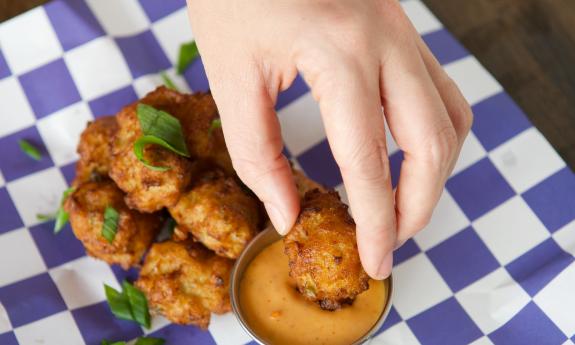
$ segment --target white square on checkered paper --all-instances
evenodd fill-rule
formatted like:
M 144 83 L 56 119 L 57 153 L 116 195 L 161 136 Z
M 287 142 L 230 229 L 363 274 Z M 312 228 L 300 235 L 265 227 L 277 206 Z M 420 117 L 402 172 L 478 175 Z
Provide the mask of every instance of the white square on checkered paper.
M 158 87 L 164 85 L 164 82 L 160 73 L 157 74 L 150 74 L 142 76 L 134 80 L 133 87 L 136 93 L 139 98 L 143 98 L 145 95 L 154 90 Z M 181 92 L 191 92 L 185 80 L 181 75 L 176 75 L 174 68 L 166 71 L 165 72 L 167 75 Z
M 59 169 L 53 167 L 26 176 L 7 184 L 8 191 L 25 225 L 29 226 L 41 223 L 37 218 L 37 214 L 52 214 L 58 209 L 63 191 L 67 188 L 67 184 Z
M 544 226 L 524 200 L 519 196 L 515 196 L 485 215 L 474 221 L 473 226 L 477 233 L 500 263 L 504 266 L 512 261 L 549 237 L 549 233 Z
M 20 345 L 56 344 L 61 345 L 73 345 L 84 344 L 82 336 L 69 310 L 61 312 L 20 327 L 15 329 L 14 333 Z
M 395 297 L 394 306 L 403 319 L 408 319 L 443 301 L 452 295 L 451 291 L 429 259 L 423 252 L 393 268 Z
M 183 8 L 154 23 L 151 29 L 155 35 L 161 46 L 169 58 L 172 64 L 176 65 L 178 60 L 180 45 L 193 40 L 193 36 L 186 8 Z
M 469 221 L 455 201 L 446 189 L 444 189 L 437 206 L 434 210 L 430 223 L 413 238 L 422 250 L 427 250 L 438 244 L 462 230 L 469 225 Z
M 557 276 L 534 297 L 534 301 L 552 321 L 556 325 L 567 335 L 571 335 L 575 334 L 575 262 L 570 265 Z
M 16 17 L 4 23 L 0 26 L 0 46 L 9 66 L 13 73 L 18 75 L 24 73 L 41 66 L 55 59 L 61 55 L 63 50 L 46 14 L 43 7 L 38 7 Z
M 120 287 L 109 265 L 104 262 L 85 256 L 52 269 L 49 273 L 59 290 L 66 304 L 69 309 L 74 309 L 100 302 L 106 300 L 103 283 L 109 285 L 117 289 L 121 288 Z
M 7 332 L 12 330 L 12 326 L 7 312 L 1 301 L 0 302 L 0 334 Z
M 279 111 L 278 117 L 280 122 L 283 139 L 292 155 L 297 156 L 306 151 L 318 143 L 325 139 L 325 132 L 318 103 L 314 99 L 311 93 L 308 92 Z
M 452 62 L 444 66 L 445 71 L 454 81 L 460 89 L 463 95 L 470 104 L 473 105 L 487 98 L 503 91 L 502 87 L 495 79 L 478 61 L 475 57 L 470 56 L 465 58 Z
M 243 329 L 237 320 L 233 313 L 227 313 L 222 315 L 212 314 L 209 327 L 209 331 L 215 341 L 218 345 L 237 344 L 244 344 L 250 342 L 252 339 Z
M 400 3 L 419 34 L 422 35 L 438 30 L 442 28 L 442 24 L 423 3 L 419 0 L 408 0 L 402 1 Z
M 387 345 L 391 344 L 396 345 L 407 345 L 420 344 L 420 343 L 415 336 L 411 330 L 405 322 L 401 322 L 391 327 L 385 331 L 371 340 L 370 345 Z
M 531 300 L 527 294 L 513 279 L 504 268 L 500 268 L 460 291 L 455 296 L 458 301 L 467 313 L 484 334 L 488 334 L 503 325 L 515 315 Z
M 120 50 L 114 40 L 109 37 L 100 37 L 76 48 L 68 52 L 65 56 L 65 60 L 71 75 L 83 99 L 87 101 L 104 95 L 130 84 L 132 80 L 127 64 Z
M 67 107 L 53 114 L 38 121 L 37 126 L 43 140 L 46 145 L 51 157 L 56 165 L 63 165 L 72 162 L 78 158 L 76 151 L 81 132 L 85 129 L 88 122 L 94 120 L 89 108 L 85 103 L 81 102 Z
M 575 220 L 574 220 L 562 228 L 555 232 L 554 232 L 552 236 L 559 246 L 564 250 L 574 256 L 575 256 Z
M 471 343 L 470 345 L 493 345 L 493 342 L 486 336 L 484 336 Z
M 29 232 L 25 227 L 20 229 L 11 231 L 0 235 L 0 251 L 4 258 L 10 258 L 11 263 L 2 263 L 2 273 L 0 276 L 0 286 L 5 286 L 41 273 L 45 271 L 46 267 L 38 249 L 34 241 Z
M 485 150 L 476 137 L 472 131 L 466 138 L 463 145 L 459 156 L 453 171 L 452 176 L 472 165 L 487 155 Z
M 0 137 L 2 137 L 30 126 L 34 124 L 35 118 L 31 107 L 21 85 L 16 77 L 9 77 L 0 80 L 0 103 L 2 106 L 2 126 L 0 126 Z M 6 120 L 8 116 L 10 120 Z
M 538 130 L 534 128 L 530 128 L 506 142 L 489 153 L 490 158 L 494 164 L 516 192 L 522 193 L 565 166 L 565 163 Z
M 111 36 L 124 36 L 133 35 L 145 30 L 149 26 L 149 22 L 143 10 L 136 0 L 124 0 L 120 1 L 114 0 L 86 0 L 89 6 L 106 32 Z

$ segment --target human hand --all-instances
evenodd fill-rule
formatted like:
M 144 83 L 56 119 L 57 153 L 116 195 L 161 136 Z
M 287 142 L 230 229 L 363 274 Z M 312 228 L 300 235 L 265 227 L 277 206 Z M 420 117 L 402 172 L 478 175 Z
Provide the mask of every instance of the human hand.
M 299 212 L 299 202 L 288 161 L 282 154 L 283 143 L 274 107 L 277 95 L 292 83 L 298 71 L 302 73 L 320 107 L 329 143 L 342 175 L 357 228 L 358 247 L 363 266 L 370 276 L 380 280 L 390 274 L 392 263 L 392 251 L 423 228 L 429 220 L 471 125 L 472 117 L 470 108 L 454 83 L 444 72 L 395 0 L 253 0 L 248 2 L 228 0 L 188 0 L 189 14 L 213 94 L 221 115 L 224 134 L 234 166 L 239 176 L 262 200 L 276 229 L 284 235 L 292 226 Z M 392 190 L 385 135 L 385 120 L 404 155 L 397 191 Z

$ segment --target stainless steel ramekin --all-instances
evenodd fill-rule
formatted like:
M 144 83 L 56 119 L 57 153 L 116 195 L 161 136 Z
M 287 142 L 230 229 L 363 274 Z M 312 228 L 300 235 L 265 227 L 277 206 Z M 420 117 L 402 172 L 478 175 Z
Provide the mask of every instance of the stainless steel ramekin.
M 265 248 L 280 239 L 282 237 L 270 226 L 255 237 L 245 249 L 234 265 L 231 275 L 230 293 L 232 309 L 237 319 L 245 331 L 258 343 L 263 345 L 267 345 L 264 340 L 259 337 L 247 322 L 244 317 L 241 307 L 239 290 L 241 280 L 246 269 L 253 259 Z M 366 344 L 382 326 L 390 311 L 393 298 L 393 280 L 391 275 L 388 279 L 388 297 L 386 303 L 378 320 L 375 324 L 366 334 L 351 345 Z

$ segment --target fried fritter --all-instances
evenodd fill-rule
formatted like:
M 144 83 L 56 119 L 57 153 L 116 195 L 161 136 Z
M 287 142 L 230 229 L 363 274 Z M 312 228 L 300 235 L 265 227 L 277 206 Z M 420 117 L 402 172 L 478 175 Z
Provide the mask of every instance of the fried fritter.
M 225 177 L 222 172 L 212 171 L 206 174 L 196 182 L 192 189 L 181 197 L 177 204 L 167 209 L 178 224 L 174 232 L 174 237 L 181 240 L 187 238 L 190 233 L 199 241 L 219 255 L 230 258 L 237 258 L 252 238 L 257 234 L 260 221 L 260 213 L 259 201 L 240 186 L 239 182 L 233 177 Z
M 314 181 L 309 178 L 301 171 L 297 169 L 292 168 L 292 171 L 300 199 L 303 200 L 306 193 L 312 190 L 317 189 L 323 192 L 327 191 L 322 185 Z
M 356 295 L 368 289 L 368 276 L 362 268 L 356 243 L 355 224 L 348 212 L 346 205 L 341 202 L 338 193 L 333 191 L 323 192 L 317 190 L 313 190 L 306 193 L 302 205 L 301 212 L 294 227 L 284 238 L 285 252 L 289 259 L 290 275 L 296 282 L 299 292 L 307 299 L 318 303 L 322 309 L 334 310 L 352 302 Z
M 82 133 L 78 144 L 77 151 L 80 157 L 76 167 L 76 177 L 74 183 L 76 185 L 90 180 L 107 177 L 109 172 L 112 153 L 111 140 L 115 134 L 118 128 L 115 117 L 111 116 L 105 116 L 97 119 L 89 123 Z
M 90 181 L 77 186 L 75 190 L 65 201 L 64 208 L 68 212 L 71 225 L 75 236 L 81 241 L 89 255 L 102 260 L 110 264 L 118 264 L 125 269 L 138 264 L 142 256 L 151 244 L 155 236 L 160 229 L 162 221 L 162 217 L 156 214 L 142 214 L 127 207 L 124 201 L 124 193 L 109 179 L 98 181 Z M 104 212 L 107 206 L 113 207 L 119 214 L 116 236 L 111 244 L 101 235 L 104 217 Z
M 211 312 L 222 314 L 231 310 L 229 294 L 229 277 L 233 265 L 233 261 L 216 255 L 198 243 L 188 240 L 184 242 L 176 242 L 170 241 L 154 244 L 147 255 L 139 277 L 135 285 L 146 295 L 151 311 L 163 315 L 174 323 L 196 325 L 204 329 L 208 328 Z

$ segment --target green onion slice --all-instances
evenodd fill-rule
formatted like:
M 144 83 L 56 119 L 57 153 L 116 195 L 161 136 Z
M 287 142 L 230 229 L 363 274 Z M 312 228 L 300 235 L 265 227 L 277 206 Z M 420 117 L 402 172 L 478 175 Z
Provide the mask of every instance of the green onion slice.
M 143 136 L 138 138 L 134 144 L 134 153 L 140 162 L 144 164 L 148 168 L 152 170 L 161 171 L 166 171 L 171 169 L 170 167 L 156 166 L 152 165 L 144 156 L 144 150 L 145 146 L 151 144 L 155 144 L 163 147 L 167 149 L 171 150 L 171 146 L 163 140 L 159 138 L 152 136 Z
M 128 344 L 124 341 L 121 341 L 111 342 L 105 339 L 101 341 L 101 345 L 125 345 Z
M 214 118 L 211 123 L 209 128 L 208 133 L 209 134 L 211 135 L 213 131 L 219 128 L 221 128 L 222 124 L 221 123 L 221 119 L 219 118 Z
M 37 220 L 45 222 L 46 221 L 48 221 L 56 219 L 57 213 L 53 213 L 51 214 L 36 214 L 36 216 Z
M 27 155 L 33 159 L 37 161 L 41 161 L 42 155 L 39 149 L 34 146 L 29 142 L 26 140 L 22 139 L 20 140 L 19 141 L 19 146 L 22 151 Z
M 144 294 L 138 289 L 129 283 L 125 281 L 123 283 L 123 292 L 127 295 L 131 308 L 133 319 L 144 327 L 149 328 L 151 327 L 151 323 L 147 300 Z
M 174 90 L 175 91 L 180 91 L 171 79 L 165 72 L 161 72 L 161 76 L 165 86 L 170 89 Z
M 71 193 L 73 193 L 75 189 L 74 187 L 70 187 L 64 191 L 61 199 L 60 206 L 57 211 L 55 215 L 54 233 L 56 234 L 60 232 L 68 221 L 69 217 L 69 213 L 64 210 L 63 205 L 65 201 Z M 37 217 L 39 216 L 43 216 L 41 215 L 37 215 Z
M 199 51 L 195 41 L 185 43 L 180 46 L 179 55 L 177 65 L 177 72 L 180 76 L 185 70 L 199 55 Z
M 109 305 L 112 312 L 117 318 L 125 320 L 133 321 L 130 304 L 127 296 L 124 294 L 105 284 L 104 283 L 106 297 Z
M 112 206 L 107 206 L 104 212 L 104 219 L 102 228 L 101 233 L 104 238 L 110 243 L 113 242 L 117 232 L 117 228 L 119 220 L 119 214 Z
M 165 340 L 160 338 L 148 337 L 143 337 L 138 339 L 137 340 L 135 344 L 136 345 L 163 345 L 165 342 Z

